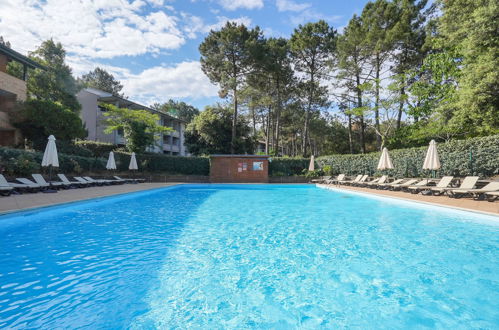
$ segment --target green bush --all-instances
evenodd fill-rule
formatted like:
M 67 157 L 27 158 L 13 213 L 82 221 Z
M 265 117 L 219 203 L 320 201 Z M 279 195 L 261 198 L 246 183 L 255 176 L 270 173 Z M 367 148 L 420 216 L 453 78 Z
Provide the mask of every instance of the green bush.
M 93 141 L 83 140 L 81 141 L 76 141 L 75 144 L 77 147 L 91 151 L 90 152 L 90 158 L 91 156 L 98 157 L 105 157 L 107 158 L 110 152 L 115 150 L 119 147 L 115 145 L 110 143 L 101 142 Z
M 483 177 L 490 177 L 499 174 L 499 135 L 463 140 L 455 140 L 445 143 L 441 143 L 436 146 L 439 154 L 441 164 L 441 168 L 437 173 L 438 176 L 447 175 L 459 176 L 476 175 Z M 328 166 L 332 166 L 332 174 L 345 173 L 349 175 L 363 174 L 380 175 L 383 173 L 376 169 L 380 156 L 380 152 L 375 153 L 350 155 L 334 155 L 318 157 L 317 161 L 321 167 Z M 429 175 L 428 171 L 423 170 L 422 167 L 426 153 L 427 147 L 421 147 L 417 148 L 400 149 L 390 151 L 390 155 L 395 169 L 382 172 L 397 177 L 423 177 Z
M 276 158 L 272 157 L 269 166 L 269 176 L 283 176 L 302 175 L 304 169 L 308 169 L 310 159 L 304 158 L 290 158 L 284 157 Z

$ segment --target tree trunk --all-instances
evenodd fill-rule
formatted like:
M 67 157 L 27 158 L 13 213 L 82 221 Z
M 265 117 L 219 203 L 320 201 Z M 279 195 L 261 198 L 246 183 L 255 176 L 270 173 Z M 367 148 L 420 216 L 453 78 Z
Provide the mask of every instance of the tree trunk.
M 399 106 L 397 119 L 396 128 L 397 130 L 400 129 L 401 125 L 401 121 L 403 112 L 403 109 L 405 101 L 403 97 L 405 94 L 405 88 L 402 84 L 401 90 L 400 88 L 401 99 L 399 103 Z
M 269 153 L 269 146 L 271 130 L 271 107 L 269 106 L 267 117 L 267 125 L 265 133 L 266 137 L 265 151 L 265 155 Z
M 361 153 L 365 153 L 366 149 L 365 148 L 365 131 L 364 116 L 362 113 L 359 117 L 360 123 L 360 143 Z M 357 94 L 357 107 L 360 108 L 362 107 L 362 92 L 360 88 L 361 83 L 360 82 L 360 75 L 358 72 L 356 76 L 356 80 L 357 86 L 356 84 Z
M 237 87 L 235 87 L 234 90 L 234 110 L 232 126 L 231 148 L 231 154 L 234 154 L 235 152 L 236 140 L 236 132 L 237 122 L 238 108 L 237 89 Z
M 349 148 L 350 154 L 353 154 L 353 147 L 352 130 L 352 115 L 350 114 L 348 114 L 348 132 L 349 144 Z
M 381 149 L 381 137 L 379 133 L 380 131 L 381 133 L 380 126 L 379 110 L 380 96 L 380 60 L 379 53 L 377 53 L 376 56 L 376 66 L 375 71 L 376 69 L 375 77 L 376 81 L 375 88 L 375 117 L 376 137 L 377 145 L 378 149 Z

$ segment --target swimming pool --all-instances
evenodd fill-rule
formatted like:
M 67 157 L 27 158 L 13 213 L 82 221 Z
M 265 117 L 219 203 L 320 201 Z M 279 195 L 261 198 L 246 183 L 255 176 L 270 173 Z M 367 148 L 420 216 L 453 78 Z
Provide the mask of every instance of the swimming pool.
M 308 185 L 182 185 L 162 189 L 0 216 L 0 328 L 202 328 L 207 329 L 230 328 L 397 328 L 418 327 L 497 328 L 499 324 L 499 218 L 393 200 L 365 197 L 346 192 L 330 191 Z

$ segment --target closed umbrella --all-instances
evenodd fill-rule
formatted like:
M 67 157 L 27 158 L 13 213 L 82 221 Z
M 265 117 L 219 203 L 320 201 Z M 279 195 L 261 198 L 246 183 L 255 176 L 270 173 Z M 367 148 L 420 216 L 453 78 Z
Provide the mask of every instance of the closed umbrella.
M 52 168 L 55 167 L 59 167 L 58 157 L 56 143 L 55 144 L 56 138 L 52 135 L 51 134 L 48 138 L 48 142 L 45 149 L 41 165 L 43 166 L 41 167 L 49 167 L 49 183 L 51 182 L 52 174 Z
M 129 166 L 129 170 L 138 170 L 138 167 L 135 154 L 133 151 L 132 153 Z
M 426 154 L 425 160 L 423 165 L 423 169 L 434 171 L 440 169 L 441 165 L 440 163 L 438 154 L 435 140 L 431 140 L 429 147 Z
M 106 169 L 111 170 L 116 170 L 116 165 L 114 157 L 114 153 L 112 151 L 109 153 L 109 157 L 106 165 Z
M 129 170 L 138 170 L 138 167 L 135 154 L 133 151 L 132 153 L 129 166 Z M 133 171 L 132 173 L 132 178 L 133 176 Z M 134 183 L 136 183 L 135 180 Z
M 314 171 L 315 169 L 315 164 L 314 155 L 312 155 L 310 161 L 308 170 L 310 171 Z
M 378 170 L 392 169 L 394 168 L 390 157 L 388 151 L 389 150 L 385 147 L 383 150 L 379 161 L 377 167 Z

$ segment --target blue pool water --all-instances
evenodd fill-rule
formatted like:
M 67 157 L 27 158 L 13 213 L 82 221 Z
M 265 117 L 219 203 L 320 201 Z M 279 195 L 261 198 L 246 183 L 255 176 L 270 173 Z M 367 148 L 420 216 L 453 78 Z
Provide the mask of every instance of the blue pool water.
M 302 328 L 474 328 L 491 329 L 499 327 L 499 218 L 384 199 L 375 199 L 344 192 L 331 191 L 306 185 L 186 185 L 23 213 L 0 216 L 0 328 L 122 328 L 143 329 L 166 328 L 217 329 L 268 328 L 279 329 Z

